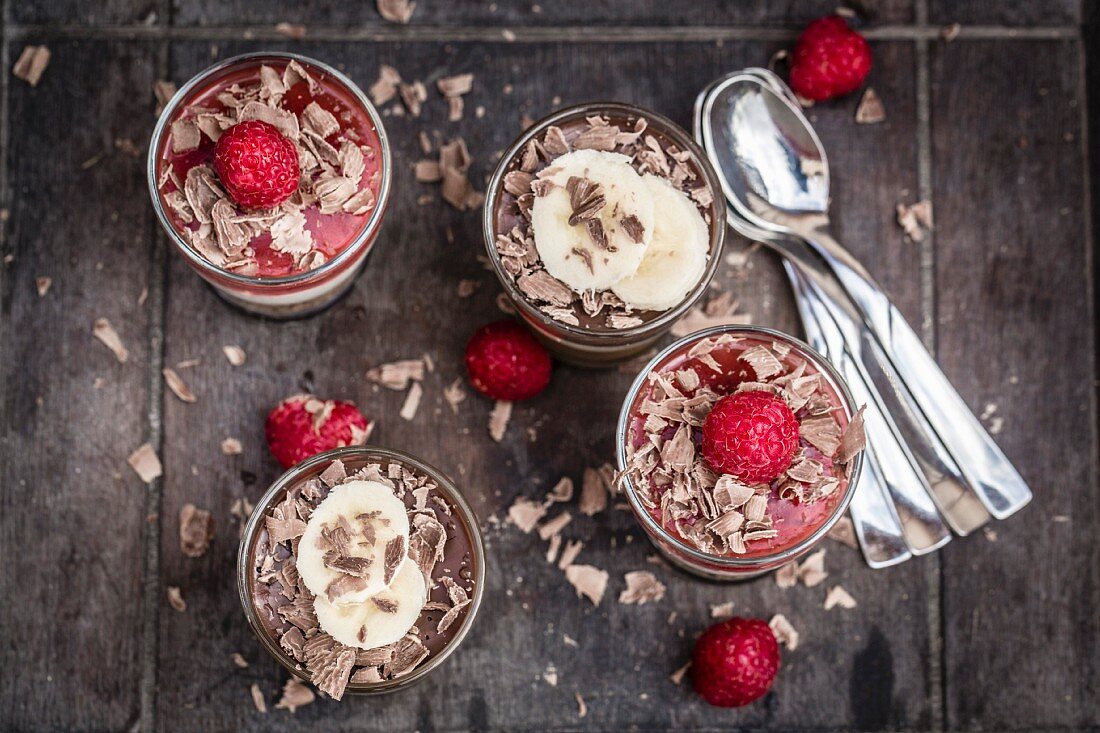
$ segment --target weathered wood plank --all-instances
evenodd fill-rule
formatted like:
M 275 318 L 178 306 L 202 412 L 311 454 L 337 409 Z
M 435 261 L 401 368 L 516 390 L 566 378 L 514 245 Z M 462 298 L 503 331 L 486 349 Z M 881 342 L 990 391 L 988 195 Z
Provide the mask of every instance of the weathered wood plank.
M 126 457 L 147 438 L 149 311 L 136 303 L 149 278 L 152 225 L 141 161 L 115 149 L 115 138 L 142 141 L 151 120 L 154 47 L 147 43 L 51 41 L 53 60 L 37 89 L 15 79 L 9 84 L 8 208 L 5 253 L 13 257 L 3 277 L 3 444 L 0 462 L 0 594 L 6 599 L 0 606 L 0 728 L 7 730 L 125 730 L 137 719 L 145 486 L 126 464 Z M 92 336 L 92 323 L 101 316 L 111 319 L 130 353 L 123 365 Z M 34 281 L 41 276 L 53 278 L 48 292 L 40 298 Z
M 93 2 L 84 2 L 80 0 L 50 0 L 38 2 L 10 2 L 11 21 L 15 23 L 45 25 L 79 24 L 100 26 L 145 23 L 154 23 L 157 19 L 156 9 L 161 4 L 155 0 L 97 0 Z
M 1005 2 L 990 2 L 986 0 L 929 0 L 929 17 L 931 22 L 944 25 L 956 22 L 966 25 L 1001 25 L 1017 27 L 1075 25 L 1080 24 L 1082 20 L 1081 0 L 1044 0 L 1038 1 L 1024 0 Z
M 498 286 L 477 260 L 482 248 L 479 219 L 436 202 L 420 207 L 417 197 L 437 191 L 412 179 L 419 130 L 465 136 L 476 159 L 473 178 L 481 182 L 498 154 L 519 131 L 519 117 L 589 98 L 617 98 L 652 107 L 687 125 L 696 90 L 725 70 L 766 60 L 774 48 L 761 44 L 449 44 L 305 44 L 294 48 L 340 65 L 364 87 L 374 81 L 379 63 L 395 64 L 406 77 L 427 79 L 471 69 L 478 74 L 462 123 L 446 123 L 443 102 L 433 95 L 421 118 L 386 117 L 398 164 L 392 207 L 369 268 L 347 300 L 309 321 L 276 325 L 229 310 L 173 257 L 168 307 L 166 364 L 199 356 L 203 364 L 183 374 L 200 399 L 192 406 L 167 398 L 163 558 L 165 583 L 181 586 L 190 606 L 184 615 L 162 606 L 158 717 L 165 731 L 208 729 L 261 730 L 277 721 L 285 730 L 390 729 L 594 729 L 749 726 L 862 728 L 929 727 L 930 715 L 923 569 L 916 563 L 875 574 L 849 549 L 829 544 L 830 582 L 842 582 L 861 602 L 854 611 L 820 610 L 827 586 L 780 591 L 770 578 L 735 587 L 705 584 L 646 561 L 652 550 L 628 514 L 615 509 L 594 518 L 578 516 L 564 534 L 587 542 L 580 559 L 612 573 L 608 596 L 598 609 L 590 607 L 543 558 L 546 543 L 499 523 L 516 494 L 538 497 L 565 473 L 579 480 L 584 467 L 598 465 L 612 456 L 614 421 L 633 372 L 557 369 L 551 389 L 518 409 L 501 446 L 486 436 L 489 403 L 471 395 L 455 415 L 441 402 L 441 389 L 461 374 L 461 349 L 473 328 L 501 316 L 493 302 Z M 236 598 L 233 576 L 236 528 L 228 523 L 228 509 L 238 495 L 255 499 L 278 472 L 262 441 L 262 416 L 279 399 L 300 389 L 304 379 L 327 396 L 356 399 L 379 423 L 376 442 L 419 453 L 460 480 L 488 531 L 489 594 L 474 632 L 448 666 L 414 690 L 377 699 L 315 704 L 292 717 L 280 711 L 263 717 L 253 711 L 247 687 L 257 681 L 272 699 L 284 678 L 251 638 Z M 865 172 L 838 176 L 836 193 L 844 236 L 910 311 L 918 304 L 911 253 L 891 227 L 892 205 L 901 188 L 915 186 L 912 144 L 913 106 L 910 48 L 886 44 L 880 47 L 881 91 L 891 111 L 891 128 L 854 128 L 851 101 L 814 111 L 840 166 Z M 711 708 L 666 678 L 689 656 L 692 636 L 710 623 L 709 605 L 729 600 L 744 614 L 786 613 L 804 633 L 804 646 L 787 657 L 785 671 L 768 703 L 735 714 Z M 740 272 L 725 267 L 718 287 L 736 292 L 758 322 L 790 330 L 798 327 L 788 289 L 775 260 L 758 250 Z M 368 365 L 430 352 L 438 368 L 425 382 L 425 400 L 412 423 L 397 417 L 403 395 L 371 390 L 362 377 Z M 199 561 L 181 557 L 174 529 L 176 512 L 187 500 L 213 510 L 221 522 L 213 548 Z M 667 600 L 642 607 L 616 604 L 626 570 L 653 569 L 668 586 Z M 210 61 L 207 44 L 176 43 L 174 76 L 179 82 Z M 249 352 L 246 366 L 232 370 L 219 353 L 224 343 L 239 343 Z M 242 439 L 246 453 L 234 459 L 220 455 L 218 445 L 227 435 Z M 589 67 L 608 57 L 629 73 L 592 76 Z M 454 290 L 461 277 L 483 283 L 474 297 L 460 301 Z M 241 651 L 254 665 L 238 672 L 228 657 Z M 578 719 L 574 692 L 584 695 L 589 714 Z M 559 676 L 555 687 L 541 677 L 551 664 Z M 231 43 L 218 49 L 225 56 L 248 47 Z M 241 483 L 242 469 L 257 477 L 251 485 Z
M 731 0 L 673 3 L 656 0 L 639 0 L 626 4 L 612 0 L 561 0 L 539 3 L 528 0 L 500 0 L 496 2 L 454 3 L 418 3 L 411 20 L 412 24 L 475 27 L 572 26 L 615 26 L 620 25 L 664 27 L 735 26 L 798 27 L 834 9 L 835 5 L 817 0 L 799 0 L 783 3 L 748 3 Z M 287 22 L 315 25 L 384 25 L 372 2 L 341 2 L 337 0 L 321 0 L 307 4 L 290 1 L 236 0 L 229 2 L 214 0 L 175 0 L 174 22 L 181 25 L 253 24 Z M 875 0 L 858 4 L 875 23 L 903 24 L 913 21 L 913 0 Z
M 1080 43 L 1068 42 L 990 42 L 936 45 L 932 56 L 938 353 L 946 371 L 977 413 L 986 413 L 989 425 L 1004 426 L 997 439 L 1035 491 L 1034 502 L 1005 524 L 993 526 L 998 542 L 972 538 L 943 552 L 948 724 L 961 728 L 1095 727 L 1100 717 L 1096 692 L 1100 662 L 1096 609 L 1100 600 L 1100 566 L 1095 543 L 1097 467 L 1094 334 L 1091 309 L 1085 178 L 1082 144 Z

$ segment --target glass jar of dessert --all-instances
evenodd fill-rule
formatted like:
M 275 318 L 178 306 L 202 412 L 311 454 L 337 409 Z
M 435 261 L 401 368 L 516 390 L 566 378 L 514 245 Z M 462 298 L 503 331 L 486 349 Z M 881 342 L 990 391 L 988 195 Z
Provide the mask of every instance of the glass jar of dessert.
M 714 580 L 744 580 L 775 569 L 805 554 L 828 533 L 845 511 L 856 488 L 862 462 L 863 437 L 862 416 L 834 368 L 806 344 L 780 332 L 758 327 L 727 326 L 704 330 L 679 339 L 655 357 L 637 377 L 621 409 L 617 433 L 619 484 L 650 540 L 669 561 L 687 571 Z
M 166 105 L 154 129 L 148 157 L 147 178 L 154 209 L 172 244 L 221 297 L 246 310 L 274 318 L 301 317 L 325 308 L 350 289 L 376 238 L 389 196 L 392 165 L 390 149 L 378 113 L 358 87 L 340 72 L 315 60 L 288 53 L 257 53 L 227 59 L 194 76 Z
M 632 105 L 615 103 L 589 103 L 562 110 L 533 125 L 505 152 L 490 181 L 483 212 L 483 226 L 489 258 L 514 307 L 540 340 L 563 361 L 583 366 L 606 366 L 628 359 L 649 347 L 695 304 L 706 290 L 720 259 L 727 226 L 718 179 L 705 154 L 684 130 L 663 116 Z
M 366 446 L 340 448 L 309 458 L 280 477 L 261 498 L 245 527 L 238 555 L 237 579 L 240 599 L 249 623 L 262 644 L 290 673 L 338 701 L 345 693 L 380 693 L 405 688 L 430 673 L 455 651 L 471 629 L 483 596 L 485 572 L 484 548 L 477 519 L 455 485 L 436 469 L 402 452 Z

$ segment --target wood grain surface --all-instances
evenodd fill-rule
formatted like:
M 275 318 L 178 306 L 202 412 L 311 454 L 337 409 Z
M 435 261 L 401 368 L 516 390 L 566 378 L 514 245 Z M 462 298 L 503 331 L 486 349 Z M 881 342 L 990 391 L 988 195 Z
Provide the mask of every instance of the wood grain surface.
M 497 283 L 478 258 L 484 249 L 478 213 L 454 211 L 412 175 L 421 130 L 437 142 L 463 136 L 475 160 L 470 178 L 482 188 L 500 153 L 520 132 L 522 120 L 580 100 L 615 99 L 647 106 L 687 126 L 697 90 L 726 71 L 767 62 L 807 20 L 834 8 L 827 2 L 546 2 L 453 3 L 421 0 L 409 27 L 383 23 L 369 2 L 114 0 L 105 4 L 6 2 L 3 57 L 11 64 L 27 43 L 49 44 L 54 56 L 38 88 L 8 76 L 1 85 L 3 253 L 13 259 L 0 268 L 0 419 L 0 729 L 18 731 L 894 730 L 1076 730 L 1100 727 L 1100 574 L 1093 257 L 1082 13 L 1078 2 L 988 4 L 898 0 L 865 4 L 876 58 L 870 81 L 888 109 L 883 125 L 855 125 L 856 96 L 807 110 L 832 158 L 837 235 L 871 270 L 935 350 L 946 371 L 1035 489 L 1035 503 L 1008 521 L 895 568 L 872 572 L 853 549 L 827 541 L 825 584 L 781 590 L 770 577 L 735 586 L 700 582 L 659 562 L 627 510 L 575 516 L 563 535 L 586 543 L 579 560 L 610 572 L 607 596 L 593 608 L 544 557 L 547 543 L 502 521 L 515 496 L 541 497 L 559 478 L 611 460 L 618 409 L 640 362 L 601 372 L 558 366 L 548 391 L 518 407 L 500 445 L 487 436 L 490 403 L 472 394 L 452 413 L 441 394 L 462 373 L 461 350 L 473 329 L 498 317 Z M 249 631 L 237 597 L 235 500 L 256 500 L 280 471 L 263 444 L 263 416 L 279 399 L 302 390 L 356 402 L 378 423 L 372 441 L 418 454 L 455 478 L 482 521 L 489 559 L 487 596 L 472 634 L 447 664 L 415 688 L 383 697 L 319 701 L 292 714 L 272 709 L 286 676 Z M 395 158 L 393 197 L 368 267 L 347 298 L 317 317 L 283 324 L 251 317 L 228 306 L 203 284 L 157 229 L 145 188 L 143 161 L 118 150 L 116 138 L 146 146 L 154 122 L 152 84 L 158 77 L 181 83 L 217 59 L 260 48 L 293 50 L 335 65 L 367 88 L 384 62 L 432 89 L 420 118 L 382 112 Z M 727 602 L 743 615 L 785 614 L 803 636 L 765 700 L 741 711 L 711 708 L 668 676 L 689 659 L 693 637 L 711 623 L 711 606 Z M 731 233 L 712 295 L 732 292 L 755 323 L 799 333 L 797 313 L 777 259 Z M 435 364 L 413 420 L 398 416 L 405 394 L 376 388 L 364 379 L 371 365 L 427 354 Z M 178 512 L 188 501 L 214 512 L 217 537 L 203 558 L 179 552 Z M 928 197 L 934 202 L 937 229 L 923 245 L 908 241 L 896 224 L 894 206 Z M 644 568 L 668 586 L 664 600 L 642 606 L 618 604 L 624 573 Z M 462 122 L 450 122 L 433 80 L 468 70 L 476 75 Z M 159 451 L 165 476 L 146 487 L 125 463 L 126 455 L 149 439 Z M 90 334 L 95 318 L 110 318 L 131 353 L 123 365 Z M 160 368 L 177 368 L 198 399 L 187 405 L 162 387 Z M 822 609 L 825 592 L 839 583 L 859 601 L 855 609 Z M 982 38 L 938 39 L 938 24 L 983 24 Z M 271 35 L 281 21 L 307 24 L 302 42 Z M 246 364 L 233 368 L 221 351 L 229 343 L 245 349 Z M 180 614 L 165 599 L 165 588 L 178 586 L 189 607 Z M 225 456 L 219 446 L 227 436 L 241 440 L 242 455 Z M 270 712 L 257 712 L 248 689 L 262 690 Z M 461 278 L 480 283 L 473 297 L 457 296 Z M 53 278 L 44 297 L 34 287 L 41 275 Z M 379 38 L 348 41 L 359 30 Z

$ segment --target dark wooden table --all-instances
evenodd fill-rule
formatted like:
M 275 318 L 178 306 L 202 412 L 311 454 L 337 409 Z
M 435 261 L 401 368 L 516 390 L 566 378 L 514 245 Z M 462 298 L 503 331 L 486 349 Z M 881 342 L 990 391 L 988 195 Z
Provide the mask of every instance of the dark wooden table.
M 759 729 L 782 730 L 1095 730 L 1100 722 L 1100 504 L 1098 500 L 1094 262 L 1095 141 L 1100 138 L 1100 13 L 1075 1 L 886 0 L 864 3 L 876 62 L 870 82 L 884 100 L 889 120 L 873 127 L 853 124 L 855 97 L 810 110 L 833 160 L 841 239 L 867 263 L 918 328 L 973 409 L 1001 429 L 997 438 L 1036 491 L 1033 504 L 1007 522 L 893 569 L 872 572 L 850 548 L 828 542 L 826 584 L 781 591 L 770 577 L 738 586 L 708 585 L 646 561 L 652 551 L 626 511 L 577 518 L 565 533 L 587 542 L 581 559 L 611 572 L 608 596 L 598 609 L 575 595 L 536 537 L 496 522 L 517 495 L 540 497 L 555 480 L 611 459 L 614 421 L 632 373 L 558 368 L 549 391 L 517 409 L 502 445 L 487 437 L 488 402 L 471 397 L 452 415 L 441 390 L 461 373 L 460 351 L 473 328 L 498 316 L 495 282 L 482 266 L 479 216 L 450 209 L 412 175 L 420 129 L 468 140 L 479 185 L 526 116 L 595 97 L 637 102 L 687 125 L 695 92 L 726 70 L 766 63 L 808 21 L 836 4 L 574 0 L 474 3 L 421 0 L 410 26 L 385 23 L 370 2 L 273 0 L 4 0 L 0 108 L 4 265 L 0 268 L 3 419 L 0 477 L 0 729 L 13 731 Z M 356 401 L 378 421 L 377 442 L 418 453 L 458 478 L 485 524 L 491 561 L 486 602 L 472 636 L 444 669 L 407 693 L 259 714 L 248 693 L 255 682 L 273 705 L 286 676 L 253 640 L 238 603 L 234 575 L 237 528 L 229 509 L 238 498 L 256 499 L 279 471 L 262 442 L 262 417 L 280 398 L 305 388 Z M 255 49 L 292 49 L 339 66 L 366 87 L 386 62 L 412 80 L 470 71 L 477 75 L 463 122 L 451 123 L 434 89 L 422 116 L 385 118 L 397 162 L 392 203 L 373 260 L 350 296 L 319 317 L 287 324 L 257 320 L 226 307 L 168 248 L 148 203 L 143 162 L 115 140 L 146 146 L 154 119 L 154 81 L 182 82 L 215 59 Z M 710 623 L 710 605 L 729 601 L 740 615 L 785 614 L 803 634 L 769 697 L 747 710 L 715 710 L 667 679 L 689 656 L 693 635 Z M 777 260 L 754 250 L 743 267 L 723 267 L 714 290 L 734 292 L 757 323 L 797 331 L 800 326 Z M 414 421 L 400 419 L 401 393 L 371 389 L 363 374 L 373 364 L 428 352 L 437 363 Z M 214 511 L 218 535 L 206 556 L 189 560 L 178 551 L 177 516 L 186 501 Z M 669 589 L 665 600 L 641 607 L 616 603 L 624 571 L 652 568 Z M 896 202 L 934 201 L 936 231 L 920 245 L 906 240 L 894 221 Z M 36 89 L 6 73 L 27 44 L 48 44 L 53 60 Z M 125 465 L 130 451 L 148 440 L 163 457 L 164 477 L 147 486 Z M 193 358 L 202 362 L 181 372 L 199 399 L 185 405 L 164 388 L 160 369 Z M 92 322 L 102 316 L 116 325 L 131 355 L 124 365 L 91 336 Z M 840 583 L 859 601 L 855 609 L 823 611 L 824 593 Z M 220 348 L 235 343 L 247 350 L 246 366 L 230 368 Z M 179 614 L 166 601 L 165 587 L 180 586 L 189 609 Z M 280 20 L 308 26 L 302 41 L 275 32 Z M 455 285 L 465 277 L 482 283 L 474 297 L 459 300 Z M 243 441 L 243 455 L 225 457 L 218 446 L 230 435 Z M 955 40 L 943 40 L 941 27 L 962 23 Z M 53 278 L 44 297 L 36 291 L 36 277 Z M 579 718 L 575 692 L 588 704 Z

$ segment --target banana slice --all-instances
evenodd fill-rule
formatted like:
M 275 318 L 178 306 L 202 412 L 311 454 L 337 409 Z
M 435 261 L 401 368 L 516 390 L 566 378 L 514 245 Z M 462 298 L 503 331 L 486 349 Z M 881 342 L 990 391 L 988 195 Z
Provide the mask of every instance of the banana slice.
M 666 180 L 650 174 L 642 177 L 654 202 L 656 217 L 652 240 L 641 263 L 635 272 L 612 287 L 613 292 L 629 306 L 637 310 L 666 310 L 676 305 L 693 289 L 705 272 L 708 258 L 710 233 L 705 220 L 689 197 Z
M 546 195 L 536 197 L 530 214 L 536 249 L 548 272 L 577 292 L 588 290 L 605 290 L 635 272 L 641 263 L 652 236 L 654 223 L 654 205 L 650 191 L 624 155 L 592 150 L 580 150 L 558 157 L 547 170 L 553 172 L 545 178 L 555 184 Z M 577 191 L 570 179 L 580 182 L 581 190 Z
M 404 636 L 415 623 L 427 599 L 427 589 L 424 577 L 415 563 L 410 562 L 404 564 L 388 588 L 362 603 L 336 605 L 321 596 L 316 597 L 314 605 L 318 621 L 322 629 L 342 644 L 363 649 L 371 649 L 392 643 Z
M 384 484 L 374 481 L 356 480 L 335 487 L 313 512 L 298 546 L 297 567 L 301 579 L 314 595 L 335 604 L 357 604 L 387 589 L 406 560 L 409 544 L 409 524 L 404 503 Z

